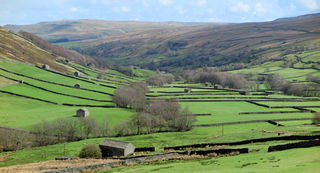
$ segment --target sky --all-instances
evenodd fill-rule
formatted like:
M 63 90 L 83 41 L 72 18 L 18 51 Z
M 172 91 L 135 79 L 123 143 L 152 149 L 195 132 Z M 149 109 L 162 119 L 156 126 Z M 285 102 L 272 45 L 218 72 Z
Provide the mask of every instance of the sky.
M 320 0 L 0 0 L 0 25 L 11 24 L 32 24 L 45 21 L 67 20 L 76 19 L 98 19 L 122 21 L 127 20 L 162 22 L 169 21 L 188 22 L 207 22 L 232 23 L 255 22 L 268 21 L 284 17 L 292 17 L 307 14 L 320 12 Z

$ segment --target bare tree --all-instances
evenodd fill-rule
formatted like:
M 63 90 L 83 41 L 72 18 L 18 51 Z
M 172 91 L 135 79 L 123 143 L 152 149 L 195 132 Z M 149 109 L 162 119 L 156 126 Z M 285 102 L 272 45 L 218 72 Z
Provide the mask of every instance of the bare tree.
M 146 105 L 146 100 L 145 95 L 149 90 L 145 82 L 134 82 L 136 83 L 131 83 L 131 84 L 127 86 L 123 86 L 115 91 L 115 94 L 113 98 L 113 102 L 114 102 L 118 105 L 116 106 L 127 108 L 132 108 L 139 112 L 143 110 L 145 105 Z
M 155 74 L 157 75 L 150 76 L 148 79 L 148 84 L 154 86 L 162 86 L 166 84 L 170 84 L 170 83 L 174 82 L 174 76 L 171 74 Z
M 32 127 L 32 131 L 34 134 L 34 144 L 38 146 L 43 146 L 56 143 L 56 140 L 54 136 L 53 137 L 53 133 L 54 135 L 53 128 L 54 130 L 53 125 L 46 121 L 42 121 L 36 124 Z

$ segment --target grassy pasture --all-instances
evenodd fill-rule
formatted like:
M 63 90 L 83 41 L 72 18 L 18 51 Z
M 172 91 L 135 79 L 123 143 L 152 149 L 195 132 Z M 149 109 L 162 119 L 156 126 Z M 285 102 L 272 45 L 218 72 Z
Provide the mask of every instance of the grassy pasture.
M 234 147 L 248 147 L 252 149 L 260 149 L 260 151 L 238 156 L 213 158 L 196 160 L 168 161 L 112 169 L 109 171 L 122 172 L 138 171 L 142 172 L 157 171 L 169 172 L 185 170 L 190 167 L 187 171 L 205 172 L 209 170 L 226 170 L 226 172 L 246 172 L 251 171 L 262 172 L 266 169 L 271 169 L 279 172 L 291 170 L 314 170 L 317 166 L 317 158 L 311 154 L 319 154 L 318 147 L 299 149 L 273 153 L 267 153 L 266 150 L 269 145 L 282 144 L 290 141 L 278 141 L 245 145 Z M 229 142 L 255 138 L 276 136 L 279 131 L 283 132 L 287 135 L 298 134 L 319 134 L 319 127 L 304 124 L 311 124 L 310 120 L 301 121 L 279 122 L 283 127 L 274 126 L 266 122 L 208 127 L 195 127 L 191 131 L 181 132 L 162 133 L 114 138 L 113 139 L 131 142 L 138 147 L 155 146 L 158 154 L 162 152 L 163 147 L 168 146 L 210 142 Z M 78 107 L 72 107 L 50 104 L 15 96 L 0 93 L 0 126 L 16 127 L 29 130 L 34 124 L 42 120 L 52 121 L 61 117 L 73 118 Z M 312 114 L 308 113 L 270 114 L 261 114 L 239 115 L 240 112 L 262 112 L 285 111 L 297 111 L 292 108 L 281 108 L 271 109 L 244 102 L 180 102 L 182 107 L 188 107 L 193 114 L 211 113 L 211 116 L 198 116 L 195 125 L 239 121 L 296 118 L 312 118 Z M 83 146 L 89 143 L 100 143 L 104 138 L 95 138 L 81 141 L 27 149 L 11 153 L 7 160 L 0 162 L 0 167 L 48 160 L 52 160 L 56 157 L 64 155 L 64 146 L 66 150 L 66 155 L 77 155 Z M 115 89 L 103 87 L 52 73 L 27 65 L 0 61 L 0 67 L 19 73 L 50 81 L 72 85 L 79 82 L 82 87 L 112 93 Z M 15 84 L 0 88 L 4 90 L 61 103 L 89 104 L 100 105 L 111 104 L 57 95 L 22 84 Z M 0 74 L 17 79 L 58 92 L 96 99 L 111 100 L 111 96 L 46 83 L 8 73 L 0 70 Z M 134 112 L 133 110 L 117 108 L 89 108 L 90 116 L 101 122 L 107 117 L 113 126 L 118 122 L 129 119 Z M 213 97 L 212 99 L 225 96 L 227 100 L 233 100 L 233 97 L 253 97 L 249 99 L 258 99 L 266 96 L 260 95 L 243 96 L 238 93 L 211 89 L 191 89 L 207 95 L 191 95 L 187 93 L 178 93 L 183 95 L 178 97 Z M 274 106 L 300 106 L 319 105 L 319 101 L 291 102 L 272 102 L 262 99 L 258 103 Z M 185 88 L 161 88 L 151 87 L 151 91 L 157 92 L 147 94 L 154 95 L 171 94 L 159 92 L 183 92 Z M 301 97 L 273 94 L 269 98 L 289 98 L 304 99 Z M 201 84 L 188 84 L 174 83 L 167 86 L 190 86 L 205 87 Z M 281 73 L 285 75 L 292 73 L 299 75 L 307 73 L 295 73 L 293 69 L 283 69 Z M 294 153 L 301 154 L 301 158 L 306 160 L 297 160 L 298 157 L 291 158 Z M 224 93 L 233 95 L 209 95 L 209 93 Z M 115 80 L 122 80 L 115 77 L 123 74 L 112 74 Z M 0 78 L 0 84 L 10 82 Z M 92 75 L 97 74 L 91 70 L 87 69 Z M 168 98 L 172 96 L 162 96 L 159 98 Z M 311 110 L 320 111 L 318 107 Z M 278 70 L 279 69 L 270 67 L 269 69 Z
M 20 76 L 5 72 L 1 70 L 0 69 L 0 74 L 17 80 L 22 80 L 36 86 L 39 86 L 46 89 L 53 91 L 67 94 L 84 97 L 95 99 L 104 100 L 111 100 L 111 97 L 108 95 L 94 92 L 76 89 L 77 88 L 72 88 L 56 85 L 44 82 L 39 81 L 32 79 Z
M 74 107 L 55 105 L 29 99 L 18 97 L 0 93 L 0 126 L 14 127 L 19 128 L 30 129 L 31 126 L 38 122 L 42 120 L 52 121 L 58 118 L 64 117 L 67 118 L 73 118 L 76 113 L 76 110 L 81 107 Z M 134 112 L 131 110 L 119 108 L 88 108 L 90 113 L 90 117 L 97 119 L 97 121 L 102 122 L 106 116 L 110 120 L 112 125 L 114 125 L 118 122 L 128 119 Z
M 184 132 L 178 132 L 162 133 L 143 135 L 114 138 L 111 139 L 114 139 L 131 142 L 137 147 L 152 146 L 156 147 L 157 152 L 161 152 L 165 146 L 185 145 L 197 143 L 214 142 L 229 142 L 256 138 L 276 136 L 278 133 L 265 133 L 261 130 L 272 131 L 283 131 L 289 134 L 302 133 L 309 133 L 318 131 L 317 127 L 309 125 L 303 125 L 298 121 L 294 122 L 291 122 L 292 124 L 288 126 L 280 127 L 265 123 L 258 123 L 234 125 L 219 127 L 203 127 L 195 128 L 190 131 Z M 75 142 L 65 144 L 60 144 L 30 149 L 25 149 L 11 154 L 6 161 L 0 162 L 0 167 L 5 166 L 28 163 L 37 162 L 47 160 L 53 160 L 55 157 L 64 155 L 64 148 L 65 146 L 67 155 L 78 155 L 82 147 L 83 146 L 89 143 L 94 143 L 98 144 L 105 138 L 97 138 L 95 139 L 91 139 Z M 257 145 L 247 145 L 252 149 L 260 148 L 264 149 L 258 153 L 265 154 L 265 147 L 273 143 L 262 143 Z M 257 157 L 253 153 L 249 153 L 250 157 Z M 221 158 L 212 158 L 216 160 Z M 232 158 L 237 156 L 233 156 Z
M 296 109 L 289 108 L 271 109 L 262 107 L 245 102 L 181 102 L 180 104 L 184 107 L 188 107 L 191 112 L 196 114 L 207 113 L 211 113 L 211 116 L 198 116 L 195 124 L 212 124 L 226 122 L 240 121 L 257 120 L 275 119 L 296 118 L 308 118 L 312 117 L 312 113 L 301 113 L 279 114 L 257 114 L 243 115 L 239 115 L 240 112 L 261 112 L 284 111 L 295 111 Z
M 102 171 L 99 173 L 124 172 L 159 172 L 163 173 L 172 172 L 189 172 L 191 173 L 196 172 L 200 172 L 204 173 L 209 172 L 220 172 L 222 171 L 227 173 L 240 172 L 263 172 L 267 173 L 271 172 L 282 173 L 298 173 L 303 172 L 307 173 L 320 172 L 320 160 L 318 156 L 320 147 L 311 147 L 313 148 L 299 149 L 289 150 L 277 152 L 268 153 L 264 152 L 259 152 L 234 156 L 226 157 L 219 157 L 204 159 L 181 160 L 167 161 L 162 161 L 131 166 L 126 167 L 122 167 L 111 169 L 106 171 Z
M 15 63 L 3 61 L 0 61 L 0 67 L 7 69 L 11 71 L 29 76 L 48 81 L 53 82 L 69 85 L 74 86 L 72 85 L 79 84 L 83 88 L 93 89 L 96 90 L 111 93 L 113 93 L 115 89 L 111 88 L 104 87 L 75 79 L 56 74 L 37 68 L 28 65 Z
M 256 103 L 259 103 L 270 106 L 320 106 L 320 101 L 304 102 L 274 102 L 263 101 L 259 102 Z
M 23 95 L 41 99 L 46 100 L 52 101 L 57 103 L 60 104 L 64 103 L 86 105 L 84 104 L 91 105 L 114 105 L 113 103 L 107 102 L 100 102 L 96 101 L 88 100 L 61 95 L 56 94 L 41 90 L 24 84 L 14 84 L 16 85 L 12 85 L 1 88 L 1 90 Z

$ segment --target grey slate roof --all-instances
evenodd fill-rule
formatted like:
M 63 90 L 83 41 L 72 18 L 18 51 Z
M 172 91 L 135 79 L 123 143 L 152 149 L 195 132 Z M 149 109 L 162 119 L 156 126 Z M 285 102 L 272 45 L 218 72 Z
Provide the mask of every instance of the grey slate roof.
M 109 147 L 120 148 L 125 148 L 129 145 L 131 145 L 131 143 L 127 142 L 120 141 L 108 139 L 106 139 L 99 145 L 111 146 Z

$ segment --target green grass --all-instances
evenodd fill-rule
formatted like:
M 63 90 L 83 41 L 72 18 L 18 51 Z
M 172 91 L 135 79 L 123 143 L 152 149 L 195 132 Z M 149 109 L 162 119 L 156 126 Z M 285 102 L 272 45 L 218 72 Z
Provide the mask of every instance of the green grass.
M 190 144 L 212 142 L 229 142 L 256 138 L 276 136 L 278 133 L 264 133 L 260 130 L 285 131 L 293 134 L 299 132 L 299 134 L 304 133 L 319 133 L 318 128 L 310 125 L 306 126 L 297 121 L 296 124 L 285 127 L 280 127 L 265 123 L 258 123 L 234 125 L 219 127 L 207 127 L 195 128 L 190 131 L 184 132 L 159 133 L 155 134 L 133 136 L 114 138 L 113 139 L 124 141 L 131 142 L 137 147 L 154 146 L 156 147 L 157 152 L 161 152 L 165 146 L 185 145 Z M 48 146 L 21 150 L 13 153 L 6 161 L 0 162 L 0 167 L 20 164 L 37 162 L 47 160 L 52 160 L 56 157 L 64 155 L 64 144 L 57 144 Z M 98 144 L 104 140 L 104 138 L 97 138 L 95 139 L 90 139 L 76 142 L 72 142 L 65 144 L 66 151 L 66 155 L 78 155 L 78 154 L 83 146 L 90 143 L 94 143 Z M 251 147 L 255 147 L 254 143 Z M 241 159 L 237 159 L 237 161 L 241 161 Z M 269 145 L 272 143 L 266 143 Z
M 295 111 L 296 109 L 289 108 L 273 109 L 266 108 L 258 106 L 245 102 L 181 102 L 180 104 L 184 107 L 188 107 L 191 112 L 196 114 L 207 113 L 211 113 L 211 116 L 198 116 L 196 124 L 210 124 L 226 122 L 240 121 L 257 120 L 274 119 L 297 118 L 308 118 L 312 117 L 312 113 L 301 113 L 279 114 L 257 114 L 243 115 L 239 115 L 240 112 L 261 112 L 284 111 Z
M 8 73 L 1 70 L 0 69 L 0 74 L 17 80 L 22 80 L 36 86 L 39 86 L 46 89 L 57 92 L 62 93 L 78 96 L 83 97 L 101 100 L 111 100 L 111 98 L 109 95 L 93 92 L 82 90 L 78 90 L 80 89 L 66 87 L 52 84 L 35 80 L 20 76 Z
M 260 101 L 256 103 L 259 103 L 264 104 L 270 106 L 320 106 L 320 101 L 304 102 L 269 102 L 265 101 L 267 102 L 262 101 L 260 102 Z
M 170 161 L 153 163 L 113 169 L 109 171 L 122 172 L 138 171 L 143 172 L 155 171 L 174 172 L 182 172 L 185 164 L 188 172 L 203 172 L 215 170 L 222 170 L 228 172 L 260 172 L 265 169 L 272 169 L 279 172 L 294 169 L 307 171 L 315 167 L 313 156 L 308 158 L 301 157 L 307 161 L 297 162 L 296 157 L 291 159 L 292 153 L 279 154 L 275 153 L 266 153 L 266 148 L 270 145 L 284 143 L 289 141 L 271 142 L 245 145 L 236 147 L 248 147 L 252 149 L 260 149 L 259 152 L 236 156 L 196 160 Z M 227 142 L 264 137 L 277 136 L 276 131 L 282 131 L 289 135 L 294 134 L 319 134 L 319 127 L 308 125 L 312 121 L 292 121 L 288 122 L 278 122 L 286 126 L 278 127 L 265 122 L 211 127 L 198 127 L 186 132 L 157 133 L 153 134 L 112 138 L 113 139 L 131 142 L 137 147 L 156 146 L 156 153 L 161 153 L 164 146 L 185 145 L 189 144 L 211 142 Z M 52 121 L 60 117 L 73 118 L 78 108 L 51 104 L 15 96 L 0 93 L 0 126 L 21 128 L 29 130 L 34 124 L 43 120 Z M 311 113 L 269 114 L 237 115 L 241 112 L 295 111 L 296 109 L 287 108 L 273 109 L 266 108 L 245 102 L 181 102 L 181 107 L 188 107 L 192 113 L 211 113 L 211 116 L 199 116 L 194 124 L 208 124 L 226 122 L 242 121 L 266 119 L 299 118 L 309 118 L 313 116 Z M 64 152 L 64 144 L 60 144 L 42 147 L 26 149 L 12 153 L 6 161 L 0 162 L 0 167 L 55 159 L 55 157 L 66 155 L 73 155 L 77 156 L 83 146 L 89 143 L 99 144 L 104 138 L 96 138 L 65 144 L 66 154 Z M 115 90 L 111 88 L 107 88 L 48 72 L 29 65 L 0 61 L 0 67 L 19 73 L 45 80 L 70 85 L 79 83 L 82 87 L 111 93 Z M 14 84 L 0 88 L 0 89 L 29 96 L 62 103 L 105 105 L 110 103 L 104 103 L 54 94 L 22 84 Z M 111 100 L 110 96 L 93 92 L 60 86 L 38 81 L 8 73 L 0 70 L 0 74 L 36 85 L 54 91 L 88 98 L 104 100 Z M 90 116 L 101 123 L 107 116 L 113 126 L 120 121 L 128 120 L 135 111 L 127 109 L 115 108 L 89 108 Z M 277 66 L 281 62 L 273 62 L 254 69 L 263 72 L 267 70 L 280 70 L 273 73 L 279 72 L 286 77 L 308 74 L 308 69 L 304 72 L 294 69 L 282 69 Z M 252 97 L 252 99 L 258 99 L 266 96 L 246 96 L 240 95 L 236 92 L 213 92 L 221 90 L 197 89 L 191 91 L 213 91 L 212 93 L 230 93 L 234 95 L 188 95 L 188 93 L 179 93 L 186 95 L 180 97 Z M 298 106 L 319 105 L 318 101 L 306 102 L 268 102 L 261 99 L 261 103 L 273 106 Z M 158 91 L 177 92 L 183 92 L 185 88 L 164 88 L 150 87 L 151 91 L 157 91 L 149 95 L 163 95 Z M 116 80 L 125 80 L 116 78 L 121 77 L 130 80 L 136 80 L 115 71 L 111 70 L 103 77 Z M 191 86 L 204 87 L 203 84 L 186 84 L 174 83 L 166 86 Z M 292 98 L 303 99 L 302 97 L 290 96 L 275 94 L 268 98 Z M 97 76 L 97 71 L 77 65 L 93 76 Z M 288 166 L 288 163 L 303 164 L 307 166 Z M 266 133 L 262 131 L 275 131 L 275 133 Z M 9 82 L 0 78 L 3 84 Z M 141 71 L 147 75 L 151 71 Z M 163 96 L 159 98 L 169 98 L 169 96 Z M 320 111 L 317 107 L 313 110 Z M 311 149 L 303 149 L 308 152 Z M 286 156 L 291 157 L 286 160 Z M 280 167 L 272 167 L 277 165 Z
M 19 128 L 30 129 L 31 126 L 38 122 L 42 120 L 52 121 L 58 118 L 64 117 L 68 117 L 73 118 L 77 111 L 81 107 L 72 107 L 56 105 L 45 103 L 38 101 L 23 98 L 0 93 L 0 126 L 14 127 Z M 101 123 L 106 115 L 112 123 L 114 126 L 117 122 L 129 119 L 134 112 L 130 110 L 118 108 L 88 108 L 91 117 L 95 118 Z
M 93 105 L 114 105 L 113 103 L 109 102 L 101 102 L 88 100 L 77 98 L 61 95 L 56 94 L 52 93 L 42 90 L 23 84 L 14 84 L 16 85 L 11 85 L 1 88 L 1 90 L 23 95 L 41 99 L 46 100 L 52 101 L 57 103 L 60 104 L 64 103 L 75 104 L 86 105 L 84 104 Z M 111 99 L 110 95 L 109 97 L 106 96 L 107 101 L 108 100 L 112 100 Z
M 292 78 L 298 76 L 307 75 L 309 73 L 317 72 L 317 70 L 311 69 L 298 69 L 288 68 L 286 69 L 280 70 L 275 72 L 276 73 L 286 78 Z M 266 73 L 269 74 L 274 73 L 274 72 L 270 72 Z
M 56 74 L 37 68 L 28 65 L 15 63 L 3 61 L 0 61 L 0 67 L 18 73 L 44 80 L 73 86 L 73 85 L 78 84 L 83 88 L 93 89 L 96 90 L 111 93 L 113 93 L 115 89 L 111 88 L 104 87 L 75 79 Z
M 79 47 L 81 45 L 80 42 L 81 41 L 68 41 L 70 42 L 66 42 L 54 43 L 56 44 L 63 47 L 63 48 L 68 49 L 74 47 Z
M 320 147 L 313 147 L 311 148 L 297 149 L 293 149 L 284 151 L 267 153 L 265 152 L 259 152 L 247 154 L 243 154 L 235 156 L 223 157 L 218 157 L 203 159 L 182 160 L 166 161 L 162 161 L 138 165 L 123 167 L 116 168 L 105 171 L 100 171 L 105 173 L 118 172 L 161 172 L 165 173 L 174 172 L 191 172 L 189 173 L 198 172 L 242 172 L 263 172 L 270 173 L 268 172 L 291 173 L 295 172 L 297 173 L 304 172 L 309 173 L 320 172 L 320 160 L 319 156 L 320 152 Z

